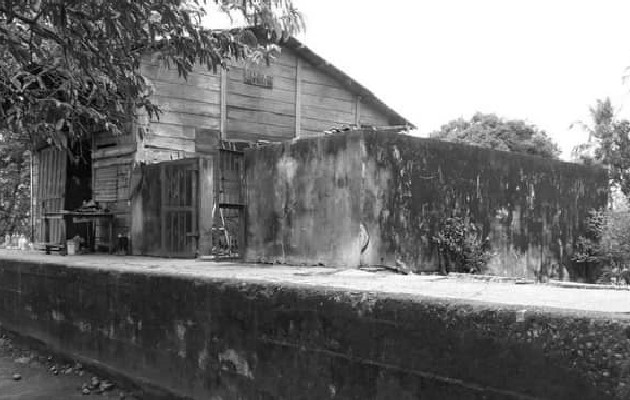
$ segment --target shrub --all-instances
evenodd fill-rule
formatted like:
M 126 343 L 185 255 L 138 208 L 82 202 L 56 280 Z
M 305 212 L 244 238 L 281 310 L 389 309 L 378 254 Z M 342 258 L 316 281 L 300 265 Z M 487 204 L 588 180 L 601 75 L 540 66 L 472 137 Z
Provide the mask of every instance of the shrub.
M 462 217 L 451 217 L 444 220 L 438 233 L 433 237 L 433 241 L 437 246 L 440 257 L 440 268 L 443 273 L 450 272 L 460 272 L 477 273 L 484 272 L 490 257 L 488 250 L 488 238 L 484 238 L 482 234 L 482 230 L 473 223 Z
M 600 283 L 617 283 L 621 279 L 626 280 L 630 270 L 630 211 L 600 211 L 592 210 L 587 219 L 586 234 L 578 238 L 572 259 L 575 263 L 585 265 L 591 269 L 596 269 L 596 281 Z

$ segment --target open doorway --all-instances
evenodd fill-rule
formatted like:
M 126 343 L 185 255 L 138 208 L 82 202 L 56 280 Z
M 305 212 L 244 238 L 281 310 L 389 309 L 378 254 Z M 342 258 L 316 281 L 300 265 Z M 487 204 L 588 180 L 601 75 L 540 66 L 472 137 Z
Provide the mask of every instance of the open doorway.
M 218 260 L 225 259 L 239 259 L 243 257 L 244 243 L 244 231 L 245 227 L 244 218 L 244 209 L 245 205 L 244 194 L 244 157 L 241 151 L 223 149 L 219 151 L 218 164 L 215 185 L 217 189 L 217 198 L 213 212 L 212 241 L 211 257 Z

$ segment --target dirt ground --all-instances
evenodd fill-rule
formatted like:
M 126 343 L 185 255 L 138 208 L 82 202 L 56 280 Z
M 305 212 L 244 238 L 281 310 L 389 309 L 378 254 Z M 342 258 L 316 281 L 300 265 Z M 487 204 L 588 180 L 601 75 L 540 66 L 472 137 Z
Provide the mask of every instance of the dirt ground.
M 71 267 L 115 271 L 125 271 L 190 277 L 192 279 L 239 280 L 245 282 L 266 283 L 295 286 L 327 288 L 401 295 L 421 299 L 426 297 L 468 302 L 515 306 L 525 309 L 534 308 L 557 309 L 601 313 L 630 314 L 630 290 L 626 287 L 605 287 L 593 285 L 559 283 L 549 284 L 518 284 L 513 281 L 503 282 L 479 279 L 466 279 L 459 276 L 444 277 L 440 276 L 402 275 L 386 272 L 374 272 L 333 268 L 258 264 L 220 263 L 207 261 L 142 257 L 99 255 L 66 256 L 48 255 L 41 253 L 0 250 L 0 266 L 3 259 L 18 259 L 41 263 L 57 263 Z
M 130 400 L 139 399 L 143 396 L 125 389 L 113 381 L 100 377 L 86 369 L 79 363 L 59 360 L 43 351 L 34 349 L 13 335 L 7 335 L 0 329 L 0 400 L 49 400 L 84 399 L 87 395 L 108 399 Z

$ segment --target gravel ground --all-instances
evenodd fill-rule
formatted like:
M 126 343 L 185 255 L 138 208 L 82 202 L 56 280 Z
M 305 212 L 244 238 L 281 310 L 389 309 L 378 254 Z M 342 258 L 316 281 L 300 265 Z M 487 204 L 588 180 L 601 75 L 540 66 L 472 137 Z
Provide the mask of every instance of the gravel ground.
M 40 350 L 35 350 L 11 335 L 0 333 L 0 400 L 50 400 L 83 399 L 87 396 L 96 396 L 100 398 L 126 400 L 138 400 L 143 397 L 136 393 L 135 395 L 121 388 L 116 382 L 100 377 L 86 369 L 79 363 L 58 360 L 46 354 Z

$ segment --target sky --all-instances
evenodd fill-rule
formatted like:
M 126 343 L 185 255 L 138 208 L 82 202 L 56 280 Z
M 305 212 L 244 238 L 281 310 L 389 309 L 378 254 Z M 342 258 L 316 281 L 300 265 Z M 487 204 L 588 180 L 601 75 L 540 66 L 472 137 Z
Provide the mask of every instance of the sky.
M 370 89 L 385 102 L 419 127 L 418 134 L 425 135 L 451 120 L 460 117 L 468 118 L 478 111 L 496 114 L 505 118 L 523 119 L 546 131 L 563 149 L 563 158 L 568 158 L 572 147 L 586 140 L 586 133 L 569 125 L 579 120 L 589 121 L 589 108 L 598 98 L 611 97 L 620 118 L 630 118 L 630 84 L 623 81 L 626 67 L 630 66 L 630 0 L 565 1 L 561 0 L 390 0 L 386 1 L 358 0 L 293 0 L 306 19 L 306 30 L 298 37 L 310 48 Z

